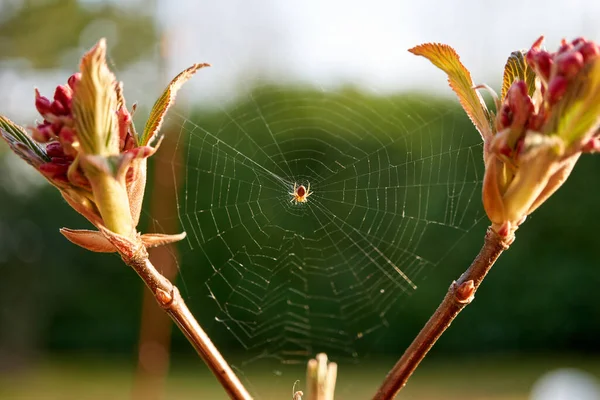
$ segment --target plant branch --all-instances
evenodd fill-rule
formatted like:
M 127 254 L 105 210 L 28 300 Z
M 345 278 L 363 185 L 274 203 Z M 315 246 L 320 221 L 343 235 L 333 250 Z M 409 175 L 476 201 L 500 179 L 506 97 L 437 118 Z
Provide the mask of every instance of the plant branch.
M 135 270 L 151 291 L 158 303 L 173 320 L 217 378 L 230 397 L 235 400 L 251 400 L 252 398 L 210 339 L 200 326 L 186 305 L 176 286 L 158 272 L 149 259 L 145 250 L 142 255 L 123 260 Z
M 375 400 L 386 400 L 393 399 L 406 384 L 409 378 L 422 360 L 438 339 L 454 320 L 460 311 L 473 300 L 475 292 L 501 253 L 508 248 L 513 238 L 500 237 L 492 228 L 488 228 L 482 249 L 469 267 L 458 280 L 453 282 L 440 305 L 387 376 L 373 398 Z

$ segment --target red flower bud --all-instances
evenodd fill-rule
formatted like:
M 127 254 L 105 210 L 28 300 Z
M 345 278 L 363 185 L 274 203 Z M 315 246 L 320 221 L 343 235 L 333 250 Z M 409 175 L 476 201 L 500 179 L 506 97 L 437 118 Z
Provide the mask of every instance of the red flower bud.
M 555 76 L 549 84 L 548 87 L 547 97 L 548 101 L 551 105 L 556 103 L 560 100 L 567 90 L 568 82 L 566 78 L 561 76 Z
M 62 144 L 63 143 L 72 143 L 75 141 L 76 137 L 75 133 L 73 129 L 69 127 L 64 126 L 60 129 L 58 137 Z
M 570 43 L 575 47 L 576 47 L 583 44 L 587 43 L 587 41 L 586 39 L 582 37 L 579 37 L 575 39 Z
M 58 157 L 64 157 L 65 155 L 62 146 L 59 142 L 54 141 L 49 143 L 48 143 L 46 147 L 46 151 L 47 155 L 53 158 Z
M 600 50 L 599 48 L 595 43 L 591 42 L 586 42 L 579 48 L 579 52 L 582 54 L 584 62 L 586 63 L 590 60 L 594 59 L 596 57 L 600 54 Z
M 51 113 L 58 116 L 65 115 L 69 114 L 68 110 L 64 107 L 64 105 L 57 101 L 53 101 L 51 105 Z
M 559 74 L 564 75 L 568 79 L 570 79 L 577 75 L 583 66 L 584 60 L 582 53 L 575 51 L 570 51 L 570 52 L 561 54 L 556 57 L 557 70 Z
M 63 127 L 60 131 L 58 136 L 64 152 L 67 156 L 71 157 L 75 157 L 77 155 L 77 151 L 73 148 L 72 144 L 76 141 L 76 137 L 75 133 L 73 129 L 69 127 Z
M 561 45 L 558 50 L 557 53 L 560 54 L 567 52 L 572 49 L 574 48 L 573 44 L 567 42 L 566 39 L 563 38 L 561 41 Z
M 36 128 L 32 128 L 32 138 L 36 141 L 40 143 L 46 143 L 54 137 L 53 131 L 50 124 L 46 123 L 40 125 Z
M 47 98 L 43 96 L 41 96 L 39 92 L 36 88 L 35 91 L 35 106 L 38 112 L 43 116 L 44 116 L 51 113 L 51 101 Z
M 527 121 L 534 110 L 534 106 L 532 101 L 528 94 L 527 84 L 523 81 L 516 81 L 509 89 L 506 96 L 512 115 L 511 128 L 521 129 L 526 125 Z
M 81 79 L 81 74 L 82 73 L 78 72 L 69 77 L 68 80 L 68 84 L 71 89 L 74 90 L 77 84 Z
M 531 130 L 539 132 L 544 124 L 546 120 L 546 114 L 542 111 L 539 112 L 539 113 L 531 115 L 528 121 L 527 128 Z
M 541 46 L 544 40 L 544 36 L 542 35 L 532 44 L 531 49 L 533 50 L 537 50 L 541 49 Z
M 59 120 L 57 120 L 51 124 L 51 128 L 55 136 L 58 136 L 63 126 L 63 122 Z
M 513 96 L 513 98 L 517 99 L 518 97 L 528 97 L 528 89 L 526 84 L 524 80 L 521 80 L 514 82 L 512 86 L 513 90 L 509 92 L 508 96 Z
M 510 126 L 512 122 L 512 114 L 510 110 L 510 108 L 508 104 L 503 104 L 497 118 L 497 131 L 500 131 Z
M 551 69 L 553 62 L 552 55 L 546 51 L 537 49 L 533 49 L 527 52 L 526 60 L 530 66 L 532 66 L 537 73 L 544 80 L 548 80 L 550 75 Z
M 129 127 L 132 120 L 131 115 L 123 105 L 117 112 L 117 115 L 120 141 L 119 146 L 121 151 L 130 149 L 135 145 L 134 141 L 129 139 L 133 139 L 129 133 Z
M 71 109 L 71 104 L 73 92 L 69 86 L 61 85 L 56 88 L 55 92 L 54 97 L 55 102 L 59 102 L 69 114 Z

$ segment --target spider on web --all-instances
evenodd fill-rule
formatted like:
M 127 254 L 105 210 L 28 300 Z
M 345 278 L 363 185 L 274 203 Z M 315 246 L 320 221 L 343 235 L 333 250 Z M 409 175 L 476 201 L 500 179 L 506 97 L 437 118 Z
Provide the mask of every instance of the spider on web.
M 304 185 L 297 186 L 297 183 L 294 183 L 294 185 L 293 192 L 289 192 L 289 193 L 292 197 L 293 198 L 289 201 L 291 202 L 295 202 L 296 204 L 300 203 L 304 203 L 308 200 L 307 199 L 312 193 L 310 190 L 310 183 L 309 183 L 307 188 L 304 187 Z

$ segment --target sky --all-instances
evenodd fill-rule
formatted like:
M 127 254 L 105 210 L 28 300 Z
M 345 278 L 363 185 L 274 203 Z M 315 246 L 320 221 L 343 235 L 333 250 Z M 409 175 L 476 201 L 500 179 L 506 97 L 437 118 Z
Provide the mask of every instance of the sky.
M 506 0 L 501 2 L 470 0 L 437 1 L 433 0 L 305 0 L 301 2 L 285 0 L 155 0 L 157 21 L 169 41 L 168 75 L 173 76 L 193 62 L 210 62 L 213 68 L 201 71 L 186 87 L 182 94 L 185 100 L 206 106 L 220 106 L 252 87 L 255 82 L 305 83 L 328 90 L 347 85 L 379 93 L 390 93 L 417 90 L 452 96 L 442 73 L 422 58 L 408 53 L 409 48 L 425 42 L 439 42 L 449 44 L 455 48 L 477 83 L 486 83 L 495 88 L 500 86 L 503 66 L 511 51 L 528 47 L 542 34 L 546 35 L 548 49 L 556 48 L 560 39 L 581 36 L 600 41 L 600 1 Z M 34 109 L 27 116 L 22 104 L 30 104 L 32 89 L 36 85 L 44 93 L 52 91 L 57 82 L 61 83 L 66 71 L 24 72 L 20 63 L 0 69 L 0 87 L 13 100 L 4 106 L 2 112 L 24 119 L 34 117 Z M 141 60 L 126 70 L 115 64 L 118 77 L 125 82 L 126 94 L 134 88 L 133 97 L 144 106 L 144 98 L 153 99 L 164 87 L 165 83 L 157 79 L 150 61 Z M 108 36 L 111 44 L 111 30 L 98 24 L 85 30 L 81 38 L 82 50 L 89 46 L 89 36 Z M 140 0 L 81 0 L 90 6 L 109 1 L 131 8 L 139 7 Z
M 499 88 L 504 64 L 511 51 L 528 47 L 542 34 L 546 36 L 548 49 L 556 48 L 562 37 L 571 38 L 581 36 L 600 41 L 600 1 L 552 1 L 506 0 L 501 2 L 470 0 L 439 1 L 425 0 L 372 0 L 368 1 L 338 0 L 305 0 L 301 2 L 266 0 L 241 0 L 211 1 L 204 0 L 176 2 L 159 2 L 161 21 L 173 47 L 171 65 L 174 73 L 184 65 L 197 61 L 210 62 L 214 67 L 205 73 L 211 76 L 192 83 L 194 94 L 206 99 L 230 95 L 244 85 L 249 76 L 278 81 L 304 82 L 327 88 L 348 84 L 379 92 L 395 92 L 405 90 L 425 90 L 449 94 L 444 75 L 425 60 L 408 53 L 407 49 L 425 42 L 439 42 L 449 44 L 455 48 L 477 83 L 484 82 Z

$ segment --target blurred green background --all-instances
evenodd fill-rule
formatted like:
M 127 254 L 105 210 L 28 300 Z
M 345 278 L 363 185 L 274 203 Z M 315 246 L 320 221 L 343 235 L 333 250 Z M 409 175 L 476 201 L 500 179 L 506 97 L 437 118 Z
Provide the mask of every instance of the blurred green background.
M 139 279 L 114 256 L 93 254 L 70 244 L 58 232 L 58 227 L 87 228 L 87 222 L 70 210 L 55 190 L 37 179 L 0 143 L 0 398 L 128 398 L 133 395 L 140 332 L 143 287 Z M 574 367 L 600 377 L 600 304 L 596 290 L 600 281 L 597 252 L 598 190 L 595 173 L 600 167 L 599 157 L 585 156 L 563 188 L 517 232 L 517 240 L 497 264 L 473 304 L 468 307 L 439 342 L 400 398 L 429 399 L 527 399 L 537 378 L 556 368 Z M 342 136 L 357 121 L 380 128 L 386 125 L 377 119 L 393 113 L 393 125 L 379 132 L 364 132 L 359 142 L 363 149 L 380 149 L 391 136 L 410 134 L 388 148 L 390 154 L 404 154 L 423 141 L 444 147 L 431 154 L 447 154 L 470 170 L 459 176 L 475 183 L 467 188 L 474 191 L 481 178 L 480 151 L 478 135 L 453 100 L 428 93 L 376 94 L 349 86 L 326 91 L 309 84 L 275 84 L 249 73 L 237 98 L 222 104 L 187 102 L 167 120 L 168 142 L 185 147 L 185 162 L 166 155 L 176 166 L 183 163 L 183 193 L 202 192 L 203 153 L 214 153 L 202 132 L 219 132 L 233 142 L 250 136 L 258 142 L 268 133 L 257 120 L 265 117 L 293 137 L 295 116 L 309 132 L 334 130 Z M 0 9 L 0 83 L 22 75 L 25 94 L 4 91 L 7 116 L 28 125 L 33 113 L 32 79 L 40 79 L 47 95 L 72 72 L 81 53 L 102 35 L 119 38 L 109 48 L 111 65 L 125 84 L 130 100 L 140 100 L 142 115 L 168 79 L 160 45 L 172 28 L 160 23 L 156 2 L 139 2 L 128 8 L 112 2 L 32 1 L 5 2 Z M 367 398 L 441 300 L 450 282 L 459 276 L 478 252 L 486 226 L 477 194 L 456 212 L 465 215 L 464 234 L 428 235 L 414 251 L 435 261 L 418 272 L 417 292 L 388 299 L 394 305 L 386 316 L 391 326 L 354 344 L 359 357 L 340 356 L 338 395 L 341 399 Z M 217 281 L 209 263 L 220 256 L 202 253 L 193 242 L 180 245 L 180 287 L 192 311 L 258 398 L 289 398 L 293 382 L 304 377 L 302 365 L 286 366 L 268 357 L 248 365 L 249 353 L 218 318 L 223 318 L 206 286 L 220 297 L 229 297 L 227 284 Z M 180 333 L 173 332 L 171 367 L 164 387 L 154 398 L 226 398 Z M 301 217 L 275 219 L 281 227 L 288 223 L 300 230 L 311 221 Z M 141 231 L 160 229 L 147 207 L 142 218 Z M 442 210 L 450 203 L 431 194 L 429 204 Z M 236 150 L 251 155 L 252 144 L 238 143 Z M 456 167 L 441 162 L 434 166 L 449 173 Z M 167 220 L 178 222 L 177 210 L 170 210 Z M 288 201 L 284 191 L 272 206 Z M 195 228 L 183 218 L 183 228 L 190 233 Z M 234 247 L 248 244 L 241 240 L 229 239 Z M 147 196 L 152 196 L 153 163 Z M 180 215 L 188 215 L 182 198 Z

